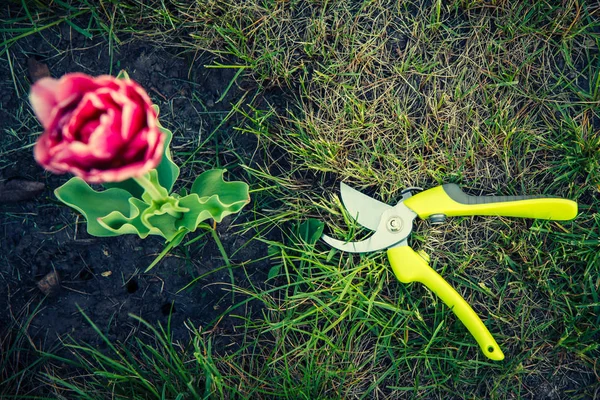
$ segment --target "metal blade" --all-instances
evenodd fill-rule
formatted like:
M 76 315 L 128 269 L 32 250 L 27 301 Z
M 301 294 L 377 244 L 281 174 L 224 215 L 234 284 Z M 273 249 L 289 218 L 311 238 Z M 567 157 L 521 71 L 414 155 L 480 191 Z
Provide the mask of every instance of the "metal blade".
M 339 250 L 340 250 L 352 253 L 362 253 L 371 251 L 370 247 L 370 243 L 364 243 L 366 242 L 370 242 L 368 239 L 364 241 L 360 242 L 346 242 L 335 239 L 329 236 L 324 234 L 321 239 L 331 246 Z
M 380 218 L 379 224 L 375 228 L 375 233 L 368 238 L 364 240 L 356 242 L 346 242 L 338 240 L 326 235 L 322 235 L 322 239 L 331 246 L 340 250 L 353 253 L 361 253 L 381 250 L 395 246 L 404 241 L 412 231 L 413 221 L 417 214 L 401 203 L 384 211 Z
M 343 183 L 340 184 L 340 192 L 343 203 L 350 216 L 351 216 L 361 225 L 373 231 L 377 230 L 383 213 L 392 207 L 358 191 Z
M 398 242 L 386 238 L 387 242 L 382 240 L 381 238 L 375 238 L 375 240 L 371 237 L 362 241 L 356 242 L 344 242 L 323 234 L 322 239 L 331 246 L 339 250 L 351 253 L 364 253 L 381 250 L 395 246 Z M 372 236 L 378 235 L 376 233 Z

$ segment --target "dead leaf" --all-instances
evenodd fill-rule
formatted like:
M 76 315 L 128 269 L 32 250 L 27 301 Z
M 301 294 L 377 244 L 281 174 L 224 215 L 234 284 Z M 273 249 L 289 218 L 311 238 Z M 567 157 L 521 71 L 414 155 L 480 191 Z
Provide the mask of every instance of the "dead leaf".
M 52 271 L 44 276 L 42 279 L 37 282 L 37 287 L 46 295 L 50 295 L 56 293 L 60 287 L 60 280 L 58 275 L 56 271 Z
M 24 201 L 32 199 L 42 193 L 45 187 L 44 183 L 17 179 L 13 179 L 5 182 L 0 182 L 0 203 L 8 203 Z
M 50 77 L 50 73 L 49 69 L 47 65 L 38 61 L 34 57 L 30 57 L 27 61 L 28 69 L 31 80 L 35 82 L 45 77 Z

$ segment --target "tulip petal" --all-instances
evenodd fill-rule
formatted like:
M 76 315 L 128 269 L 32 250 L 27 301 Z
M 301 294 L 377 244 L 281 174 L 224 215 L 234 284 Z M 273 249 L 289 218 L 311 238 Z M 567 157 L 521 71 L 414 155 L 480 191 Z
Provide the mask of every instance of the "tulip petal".
M 57 103 L 59 103 L 73 96 L 74 94 L 80 97 L 87 93 L 95 90 L 101 86 L 97 83 L 93 77 L 80 73 L 72 73 L 64 76 L 58 81 L 59 85 L 56 87 L 55 96 Z
M 108 159 L 114 157 L 119 151 L 123 145 L 123 141 L 114 124 L 118 124 L 115 117 L 116 111 L 110 108 L 106 113 L 101 116 L 98 126 L 96 128 L 89 136 L 87 144 L 91 154 L 100 159 Z
M 50 158 L 49 152 L 51 147 L 49 139 L 47 134 L 42 134 L 38 140 L 34 148 L 34 157 L 37 163 L 38 163 L 49 170 L 48 166 Z
M 50 125 L 53 111 L 58 102 L 55 96 L 55 93 L 59 85 L 59 81 L 55 79 L 46 77 L 37 81 L 31 88 L 29 99 L 35 114 L 38 119 L 45 128 Z
M 36 160 L 47 169 L 58 173 L 69 172 L 91 183 L 117 182 L 142 175 L 159 165 L 163 156 L 166 137 L 161 131 L 157 119 L 157 113 L 152 106 L 150 98 L 138 84 L 129 80 L 119 80 L 107 75 L 94 78 L 84 74 L 67 74 L 59 80 L 47 79 L 40 80 L 32 89 L 31 97 L 33 106 L 46 131 L 39 138 L 34 151 Z
M 145 111 L 143 107 L 133 102 L 129 101 L 123 105 L 122 112 L 122 119 L 121 134 L 124 140 L 130 139 L 132 135 L 144 128 L 145 128 Z
M 77 106 L 70 115 L 70 119 L 63 128 L 63 140 L 76 140 L 86 142 L 90 133 L 89 128 L 86 130 L 82 129 L 91 122 L 95 121 L 97 122 L 106 109 L 98 98 L 98 96 L 93 93 L 87 93 L 82 98 Z

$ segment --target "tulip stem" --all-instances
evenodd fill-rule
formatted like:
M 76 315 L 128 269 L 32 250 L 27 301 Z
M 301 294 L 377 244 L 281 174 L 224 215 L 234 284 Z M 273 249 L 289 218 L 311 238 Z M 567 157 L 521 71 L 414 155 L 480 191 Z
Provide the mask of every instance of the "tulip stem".
M 165 200 L 165 196 L 162 195 L 159 190 L 145 174 L 141 176 L 133 178 L 150 196 L 155 202 L 161 202 Z

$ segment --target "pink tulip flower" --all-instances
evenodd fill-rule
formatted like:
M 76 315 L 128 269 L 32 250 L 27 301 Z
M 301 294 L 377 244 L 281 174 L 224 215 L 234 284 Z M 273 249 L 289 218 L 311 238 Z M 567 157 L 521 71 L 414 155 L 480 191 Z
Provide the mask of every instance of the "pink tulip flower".
M 153 109 L 151 100 L 143 88 L 130 79 L 118 79 L 108 75 L 93 77 L 80 73 L 65 74 L 61 79 L 44 78 L 36 82 L 31 88 L 30 99 L 34 112 L 45 129 L 35 145 L 34 154 L 36 161 L 45 168 L 55 173 L 71 173 L 90 183 L 117 182 L 140 176 L 157 167 L 163 155 L 165 136 L 159 130 L 156 113 Z

